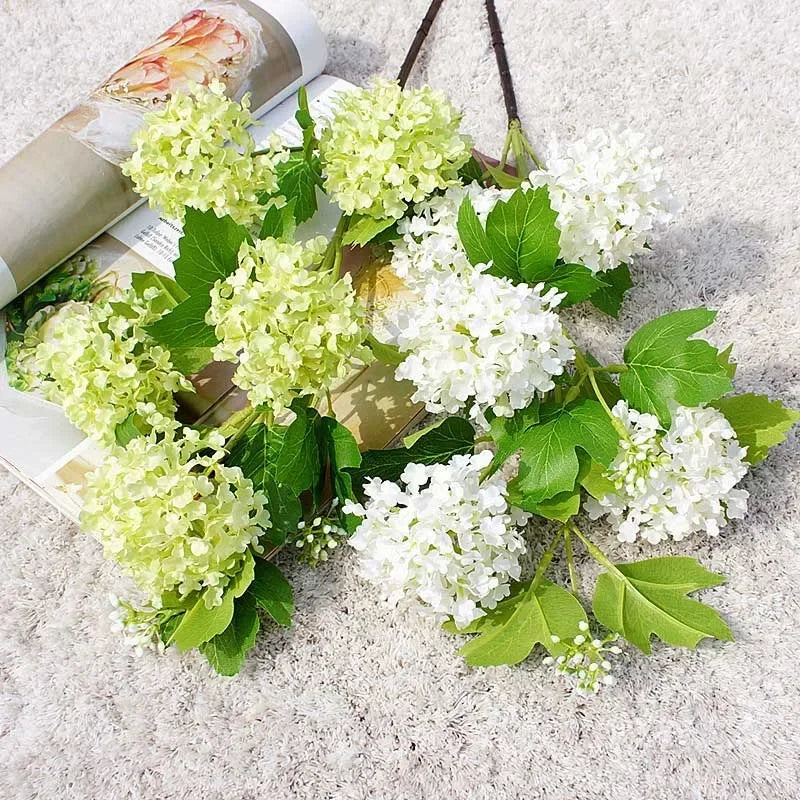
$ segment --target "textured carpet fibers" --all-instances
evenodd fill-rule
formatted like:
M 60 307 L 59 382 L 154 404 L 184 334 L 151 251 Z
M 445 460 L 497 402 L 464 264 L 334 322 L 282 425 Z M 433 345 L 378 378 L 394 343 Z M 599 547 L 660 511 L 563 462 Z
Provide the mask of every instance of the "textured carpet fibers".
M 316 572 L 289 566 L 299 607 L 294 628 L 262 637 L 238 679 L 219 679 L 199 656 L 134 658 L 109 629 L 107 597 L 117 578 L 95 544 L 7 473 L 0 473 L 0 559 L 4 566 L 0 590 L 0 796 L 7 798 L 412 798 L 620 798 L 786 799 L 798 797 L 798 497 L 798 439 L 794 436 L 746 478 L 752 512 L 714 541 L 700 537 L 682 546 L 622 548 L 598 533 L 620 558 L 684 551 L 729 576 L 729 583 L 703 595 L 730 620 L 737 643 L 703 643 L 695 653 L 656 646 L 652 658 L 626 657 L 617 687 L 588 702 L 577 698 L 534 660 L 516 669 L 470 670 L 456 657 L 454 640 L 411 614 L 387 612 L 358 579 L 349 553 Z M 617 122 L 642 130 L 666 150 L 671 180 L 682 190 L 687 210 L 634 268 L 636 284 L 618 325 L 591 311 L 572 314 L 571 325 L 605 357 L 617 356 L 627 335 L 647 317 L 705 302 L 721 311 L 710 337 L 719 345 L 735 339 L 740 391 L 763 391 L 798 405 L 800 228 L 798 221 L 800 143 L 800 15 L 794 2 L 623 2 L 498 0 L 524 121 L 537 144 Z M 175 0 L 0 0 L 0 160 L 8 157 L 189 6 Z M 413 79 L 446 89 L 466 111 L 466 125 L 484 152 L 498 151 L 504 110 L 479 0 L 447 0 Z M 330 71 L 357 82 L 376 71 L 394 75 L 428 1 L 312 0 L 331 43 Z

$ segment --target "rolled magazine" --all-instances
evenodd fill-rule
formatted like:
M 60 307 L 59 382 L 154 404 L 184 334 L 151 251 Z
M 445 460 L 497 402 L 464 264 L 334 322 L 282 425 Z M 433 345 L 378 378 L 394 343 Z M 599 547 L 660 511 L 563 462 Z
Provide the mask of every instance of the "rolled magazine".
M 192 84 L 221 80 L 236 100 L 249 91 L 255 117 L 264 113 L 321 73 L 328 58 L 324 38 L 312 13 L 298 0 L 209 0 L 187 14 L 101 84 L 85 100 L 50 127 L 0 169 L 0 308 L 142 202 L 118 167 L 130 154 L 132 135 L 141 124 L 143 114 L 165 103 L 173 93 L 187 90 Z
M 4 301 L 0 337 L 0 462 L 71 518 L 79 516 L 85 476 L 100 464 L 103 453 L 67 420 L 60 407 L 44 399 L 19 367 L 20 343 L 27 337 L 46 336 L 49 316 L 69 303 L 101 299 L 110 288 L 130 286 L 131 274 L 155 270 L 172 276 L 182 228 L 139 202 L 117 165 L 128 155 L 130 137 L 141 119 L 141 110 L 132 110 L 126 131 L 82 140 L 63 123 L 80 110 L 76 108 L 0 170 L 0 213 L 9 221 L 0 235 L 0 252 L 17 253 Z M 346 81 L 319 73 L 324 65 L 325 49 L 320 31 L 308 12 L 297 4 L 260 0 L 260 6 L 241 0 L 232 2 L 210 2 L 188 14 L 159 39 L 160 44 L 185 33 L 199 14 L 215 14 L 219 26 L 223 11 L 241 23 L 240 8 L 253 16 L 253 7 L 281 22 L 285 34 L 294 20 L 293 40 L 284 39 L 279 60 L 274 42 L 279 40 L 273 26 L 262 37 L 279 75 L 248 67 L 244 79 L 229 88 L 236 97 L 248 90 L 260 108 L 254 138 L 264 144 L 275 131 L 291 147 L 302 140 L 294 115 L 297 108 L 296 89 L 305 84 L 313 116 L 324 120 L 337 93 L 354 88 Z M 382 448 L 393 443 L 424 412 L 421 405 L 411 403 L 412 385 L 395 381 L 392 367 L 375 363 L 348 376 L 332 393 L 336 417 L 352 431 L 363 448 Z M 196 393 L 179 396 L 180 417 L 184 423 L 208 422 L 217 425 L 246 404 L 246 395 L 231 384 L 234 364 L 212 363 L 192 379 Z M 43 176 L 40 203 L 45 206 L 25 235 L 40 242 L 26 251 L 12 229 L 23 224 L 25 212 L 11 206 L 6 182 L 14 171 L 37 191 L 31 148 L 50 149 L 63 170 L 59 197 L 45 201 Z M 347 267 L 354 275 L 354 284 L 368 308 L 375 308 L 404 290 L 387 266 L 355 258 Z M 298 238 L 333 233 L 337 212 L 320 193 L 321 212 L 298 230 Z M 104 86 L 148 73 L 151 47 L 111 77 Z M 106 103 L 106 98 L 92 96 L 85 104 Z M 79 201 L 74 185 L 81 185 L 86 196 Z M 92 168 L 78 175 L 81 159 Z M 20 294 L 19 288 L 31 280 L 36 281 Z M 26 257 L 26 271 L 17 269 Z M 101 139 L 106 153 L 98 153 Z M 80 210 L 69 204 L 81 202 Z

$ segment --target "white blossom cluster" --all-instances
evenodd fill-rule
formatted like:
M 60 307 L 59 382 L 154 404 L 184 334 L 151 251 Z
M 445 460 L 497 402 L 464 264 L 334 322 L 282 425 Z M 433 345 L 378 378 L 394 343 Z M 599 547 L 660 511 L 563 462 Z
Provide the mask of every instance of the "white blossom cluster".
M 448 188 L 443 194 L 435 195 L 414 206 L 414 216 L 404 217 L 398 224 L 398 231 L 403 237 L 395 243 L 392 258 L 392 270 L 411 287 L 426 280 L 431 273 L 444 270 L 460 272 L 471 269 L 457 230 L 458 213 L 464 198 L 469 197 L 478 218 L 485 226 L 486 219 L 499 200 L 507 200 L 513 191 L 482 187 L 478 182 Z
M 409 380 L 415 385 L 414 402 L 424 402 L 428 411 L 454 413 L 468 406 L 470 418 L 482 429 L 487 429 L 486 412 L 490 410 L 497 416 L 512 416 L 515 410 L 526 407 L 538 392 L 546 392 L 554 387 L 553 377 L 561 374 L 575 355 L 555 310 L 564 295 L 553 289 L 544 292 L 542 284 L 532 287 L 482 273 L 475 268 L 461 273 L 434 272 L 417 289 L 415 303 L 397 303 L 387 310 L 385 323 L 375 335 L 409 355 L 396 369 L 396 378 Z
M 545 170 L 534 170 L 529 177 L 532 187 L 548 186 L 551 206 L 558 214 L 556 224 L 560 231 L 561 258 L 568 263 L 581 263 L 595 272 L 613 269 L 642 253 L 655 227 L 668 223 L 681 206 L 663 176 L 662 149 L 646 147 L 643 135 L 627 130 L 597 130 L 563 148 L 555 144 Z
M 716 409 L 677 406 L 673 411 L 672 422 L 668 431 L 662 429 L 656 417 L 630 409 L 624 401 L 619 401 L 612 410 L 630 436 L 621 440 L 619 453 L 605 475 L 614 483 L 616 491 L 598 500 L 588 498 L 585 509 L 594 520 L 607 514 L 620 541 L 633 542 L 639 537 L 654 544 L 669 538 L 680 540 L 697 531 L 716 536 L 729 519 L 744 517 L 749 492 L 734 488 L 747 472 L 746 449 L 739 445 L 733 429 L 725 417 Z
M 564 652 L 556 657 L 548 656 L 543 660 L 543 664 L 554 666 L 557 671 L 574 682 L 575 693 L 585 696 L 597 694 L 603 686 L 612 686 L 616 682 L 612 672 L 612 665 L 608 659 L 608 655 L 619 655 L 622 651 L 615 643 L 619 638 L 617 634 L 609 634 L 604 639 L 590 638 L 588 622 L 582 621 L 578 624 L 579 632 L 574 638 L 562 639 L 555 635 L 551 636 L 552 644 L 560 645 Z
M 172 612 L 167 612 L 151 607 L 139 608 L 113 594 L 109 597 L 113 610 L 109 615 L 112 631 L 121 634 L 125 644 L 131 647 L 137 656 L 142 655 L 145 650 L 152 650 L 159 653 L 164 653 L 165 646 L 159 635 L 159 628 L 165 614 L 169 616 Z
M 100 541 L 107 557 L 116 561 L 124 572 L 133 578 L 151 606 L 158 607 L 164 593 L 175 591 L 181 598 L 204 588 L 206 606 L 220 604 L 224 587 L 241 568 L 248 547 L 260 552 L 259 540 L 271 524 L 265 497 L 238 468 L 223 465 L 225 438 L 216 430 L 203 437 L 194 429 L 184 428 L 180 439 L 174 430 L 135 438 L 125 447 L 113 446 L 101 467 L 89 474 L 80 525 Z
M 505 481 L 497 474 L 481 483 L 480 476 L 493 457 L 490 451 L 473 455 L 456 455 L 446 464 L 409 464 L 401 475 L 405 490 L 395 483 L 375 478 L 365 483 L 366 505 L 348 503 L 342 511 L 364 518 L 349 542 L 359 552 L 362 577 L 381 588 L 386 601 L 393 606 L 402 601 L 420 601 L 424 611 L 440 621 L 452 616 L 457 627 L 464 628 L 509 594 L 509 580 L 520 577 L 520 558 L 526 548 L 518 528 L 530 515 L 508 506 Z

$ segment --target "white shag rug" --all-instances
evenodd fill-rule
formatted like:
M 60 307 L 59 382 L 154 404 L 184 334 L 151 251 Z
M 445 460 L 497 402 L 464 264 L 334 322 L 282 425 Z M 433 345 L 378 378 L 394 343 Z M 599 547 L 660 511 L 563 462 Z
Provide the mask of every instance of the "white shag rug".
M 109 628 L 107 598 L 116 578 L 95 544 L 9 475 L 0 471 L 0 797 L 64 800 L 314 798 L 481 798 L 779 800 L 798 797 L 798 708 L 800 704 L 798 442 L 796 434 L 746 479 L 752 512 L 717 540 L 697 539 L 682 549 L 729 576 L 729 583 L 703 595 L 731 621 L 737 643 L 704 643 L 695 653 L 656 646 L 653 658 L 626 658 L 617 687 L 588 702 L 571 696 L 555 677 L 532 661 L 518 669 L 470 670 L 456 656 L 456 640 L 412 615 L 387 612 L 356 577 L 348 553 L 321 570 L 292 569 L 299 610 L 294 628 L 262 637 L 238 679 L 219 679 L 199 657 L 133 657 Z M 686 211 L 634 270 L 637 283 L 618 326 L 589 311 L 580 322 L 583 337 L 598 337 L 606 354 L 616 353 L 630 330 L 657 313 L 707 303 L 721 310 L 711 338 L 720 345 L 735 337 L 739 390 L 765 392 L 800 405 L 800 227 L 798 223 L 800 140 L 800 12 L 791 0 L 671 3 L 658 0 L 498 0 L 524 121 L 536 143 L 617 122 L 642 130 L 666 151 L 671 179 L 685 194 Z M 0 0 L 0 161 L 7 158 L 188 7 L 180 0 Z M 444 88 L 465 109 L 467 125 L 482 151 L 498 151 L 505 113 L 479 0 L 447 0 L 413 79 Z M 394 75 L 429 0 L 312 0 L 331 43 L 330 71 L 357 82 L 376 71 Z M 631 558 L 655 552 L 628 548 Z

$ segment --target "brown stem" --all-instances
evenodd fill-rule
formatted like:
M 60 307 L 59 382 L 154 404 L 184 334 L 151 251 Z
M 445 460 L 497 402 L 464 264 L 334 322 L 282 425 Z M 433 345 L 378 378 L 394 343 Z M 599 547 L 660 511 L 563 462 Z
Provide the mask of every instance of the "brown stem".
M 519 120 L 516 96 L 510 70 L 501 27 L 495 6 L 494 0 L 485 0 L 485 4 L 491 37 L 491 43 L 495 53 L 509 125 L 513 122 Z
M 399 72 L 397 80 L 401 88 L 404 88 L 407 82 L 423 44 L 443 3 L 443 0 L 432 0 L 427 12 L 418 29 Z

